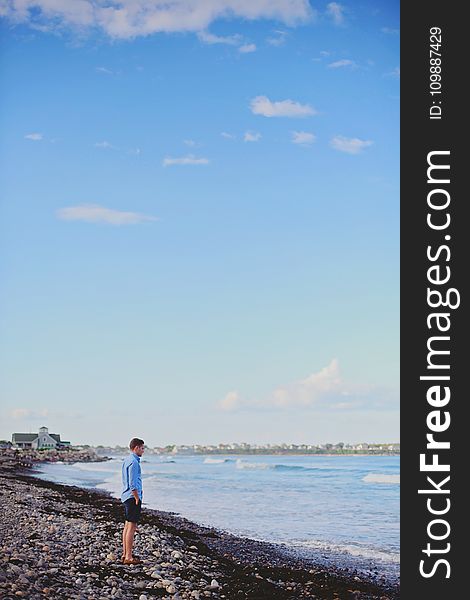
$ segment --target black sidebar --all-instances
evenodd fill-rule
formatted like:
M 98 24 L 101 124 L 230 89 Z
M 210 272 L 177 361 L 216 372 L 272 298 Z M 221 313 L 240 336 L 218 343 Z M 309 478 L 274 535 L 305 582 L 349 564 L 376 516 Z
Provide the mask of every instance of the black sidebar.
M 469 75 L 468 24 L 458 3 L 430 0 L 422 3 L 408 2 L 401 5 L 401 399 L 401 574 L 402 598 L 406 600 L 444 600 L 465 597 L 469 590 L 463 579 L 470 574 L 465 544 L 469 527 L 466 514 L 469 504 L 467 453 L 470 436 L 465 379 L 470 370 L 468 362 L 468 316 L 467 307 L 470 252 L 470 233 L 465 217 L 469 200 L 468 183 L 470 172 L 465 163 L 469 156 L 470 130 L 466 113 Z

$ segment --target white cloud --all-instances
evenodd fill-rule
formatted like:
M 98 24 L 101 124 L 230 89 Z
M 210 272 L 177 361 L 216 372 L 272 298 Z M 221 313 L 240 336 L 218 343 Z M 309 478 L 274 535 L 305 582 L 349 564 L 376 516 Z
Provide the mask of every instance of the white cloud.
M 205 158 L 198 158 L 193 155 L 186 155 L 188 156 L 174 158 L 170 157 L 166 157 L 163 161 L 163 166 L 182 165 L 206 165 L 210 163 L 209 159 Z
M 215 35 L 206 31 L 202 31 L 197 33 L 198 37 L 203 43 L 211 45 L 218 44 L 222 44 L 234 46 L 239 46 L 238 52 L 243 53 L 250 53 L 255 52 L 257 48 L 255 44 L 251 43 L 243 43 L 243 38 L 240 34 L 236 34 L 229 36 L 221 36 Z
M 41 133 L 31 133 L 25 135 L 24 138 L 33 141 L 41 141 L 43 138 L 43 134 Z
M 313 144 L 316 138 L 314 134 L 309 132 L 299 131 L 292 131 L 292 137 L 291 141 L 295 144 L 307 146 Z
M 258 96 L 253 98 L 250 104 L 251 109 L 254 114 L 261 115 L 267 117 L 304 117 L 317 114 L 317 112 L 314 108 L 307 104 L 303 105 L 289 99 L 282 101 L 277 101 L 273 102 L 265 96 Z
M 326 14 L 333 20 L 334 24 L 339 26 L 344 24 L 345 19 L 344 14 L 344 8 L 341 4 L 334 2 L 330 2 L 327 6 Z
M 280 30 L 276 30 L 272 33 L 274 33 L 277 35 L 275 37 L 271 37 L 266 39 L 267 43 L 273 46 L 278 47 L 283 46 L 285 43 L 287 39 L 287 32 Z
M 347 138 L 343 136 L 336 136 L 331 140 L 330 145 L 335 149 L 346 153 L 353 154 L 358 154 L 365 148 L 370 146 L 374 143 L 371 141 L 362 140 L 357 138 Z
M 265 19 L 275 19 L 290 26 L 310 20 L 314 13 L 308 0 L 208 0 L 202 1 L 192 0 L 87 0 L 11 0 L 7 3 L 2 3 L 3 16 L 15 24 L 26 24 L 45 30 L 72 28 L 80 30 L 96 28 L 101 30 L 110 37 L 123 39 L 149 35 L 159 32 L 205 32 L 211 24 L 219 19 L 238 18 L 250 20 Z
M 114 72 L 104 67 L 100 66 L 101 67 L 96 67 L 96 72 L 108 75 L 113 75 L 114 73 Z
M 233 134 L 232 134 L 225 132 L 221 132 L 221 135 L 223 138 L 232 140 L 236 139 L 236 136 Z
M 230 36 L 218 36 L 210 33 L 206 31 L 202 31 L 197 33 L 199 40 L 206 44 L 212 45 L 215 44 L 238 45 L 240 44 L 242 39 L 241 35 L 237 34 Z
M 227 393 L 225 397 L 221 400 L 219 402 L 217 406 L 220 410 L 227 411 L 231 411 L 235 410 L 239 408 L 241 404 L 239 395 L 237 391 L 232 391 Z
M 399 35 L 400 33 L 400 29 L 396 28 L 384 27 L 381 30 L 381 32 L 386 34 L 393 35 Z
M 261 138 L 262 137 L 260 133 L 247 131 L 244 135 L 244 141 L 247 142 L 258 142 Z
M 144 215 L 139 213 L 115 210 L 107 208 L 94 204 L 83 204 L 81 205 L 66 207 L 59 209 L 56 214 L 60 220 L 71 221 L 82 221 L 92 223 L 103 223 L 117 226 L 124 225 L 130 225 L 159 220 L 156 217 Z
M 103 149 L 114 149 L 114 146 L 110 143 L 107 141 L 101 141 L 103 142 L 98 142 L 94 144 L 95 147 Z
M 30 430 L 31 433 L 37 433 L 40 426 L 47 426 L 47 421 L 53 419 L 55 420 L 64 418 L 68 420 L 82 418 L 86 415 L 77 411 L 63 410 L 50 410 L 46 408 L 40 409 L 18 408 L 13 408 L 4 414 L 14 421 L 40 421 L 40 423 L 30 425 L 31 429 Z
M 189 147 L 194 147 L 198 144 L 193 140 L 191 139 L 187 139 L 183 141 L 184 144 Z
M 251 53 L 256 51 L 257 49 L 256 45 L 252 43 L 248 44 L 245 44 L 239 47 L 238 50 L 241 53 Z
M 46 409 L 39 410 L 35 410 L 24 408 L 16 408 L 9 411 L 9 416 L 13 419 L 17 420 L 22 419 L 41 419 L 49 416 L 49 411 Z
M 333 359 L 330 364 L 323 368 L 318 372 L 311 374 L 306 378 L 284 387 L 278 387 L 272 394 L 270 401 L 274 406 L 282 407 L 286 407 L 294 405 L 306 406 L 310 406 L 316 403 L 323 395 L 332 393 L 341 394 L 347 393 L 346 387 L 339 373 L 339 365 L 337 359 Z
M 392 396 L 388 390 L 382 390 L 369 385 L 360 384 L 346 381 L 340 372 L 338 360 L 333 358 L 327 366 L 303 379 L 275 388 L 266 398 L 250 400 L 243 398 L 237 391 L 232 391 L 216 404 L 217 408 L 228 412 L 244 409 L 270 410 L 275 409 L 308 409 L 341 411 L 360 408 L 369 409 L 382 409 L 392 400 Z
M 356 68 L 357 67 L 356 63 L 352 60 L 348 59 L 342 59 L 328 64 L 328 68 L 332 68 L 334 69 L 348 67 L 352 68 Z
M 395 67 L 392 71 L 385 74 L 387 76 L 400 79 L 400 67 Z
M 320 57 L 316 57 L 312 58 L 312 61 L 316 62 L 320 62 L 324 59 L 331 55 L 331 52 L 323 50 L 319 52 Z

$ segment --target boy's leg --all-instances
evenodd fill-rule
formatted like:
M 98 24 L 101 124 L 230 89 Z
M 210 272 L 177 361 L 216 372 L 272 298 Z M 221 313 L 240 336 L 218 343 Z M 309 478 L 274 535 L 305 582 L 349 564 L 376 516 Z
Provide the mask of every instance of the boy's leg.
M 131 522 L 126 522 L 127 528 L 126 527 L 125 544 L 125 560 L 132 560 L 132 552 L 135 532 L 137 527 L 137 523 Z
M 124 560 L 126 556 L 126 536 L 128 524 L 130 522 L 126 521 L 125 522 L 125 523 L 122 536 L 123 551 L 122 552 L 122 560 Z

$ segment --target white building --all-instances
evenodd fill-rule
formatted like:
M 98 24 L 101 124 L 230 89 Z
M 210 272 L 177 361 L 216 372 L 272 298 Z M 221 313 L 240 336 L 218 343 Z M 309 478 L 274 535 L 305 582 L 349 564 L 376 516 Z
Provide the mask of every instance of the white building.
M 19 448 L 42 449 L 53 449 L 70 445 L 70 441 L 62 441 L 60 438 L 60 434 L 50 434 L 47 427 L 41 427 L 38 433 L 12 433 L 12 443 L 14 447 Z

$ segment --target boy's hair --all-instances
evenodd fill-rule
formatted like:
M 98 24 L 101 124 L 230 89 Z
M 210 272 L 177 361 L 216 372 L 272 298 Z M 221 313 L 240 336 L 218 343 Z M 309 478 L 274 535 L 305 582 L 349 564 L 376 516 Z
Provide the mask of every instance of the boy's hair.
M 135 447 L 144 445 L 144 441 L 142 439 L 138 438 L 134 438 L 130 441 L 129 446 L 132 451 Z

